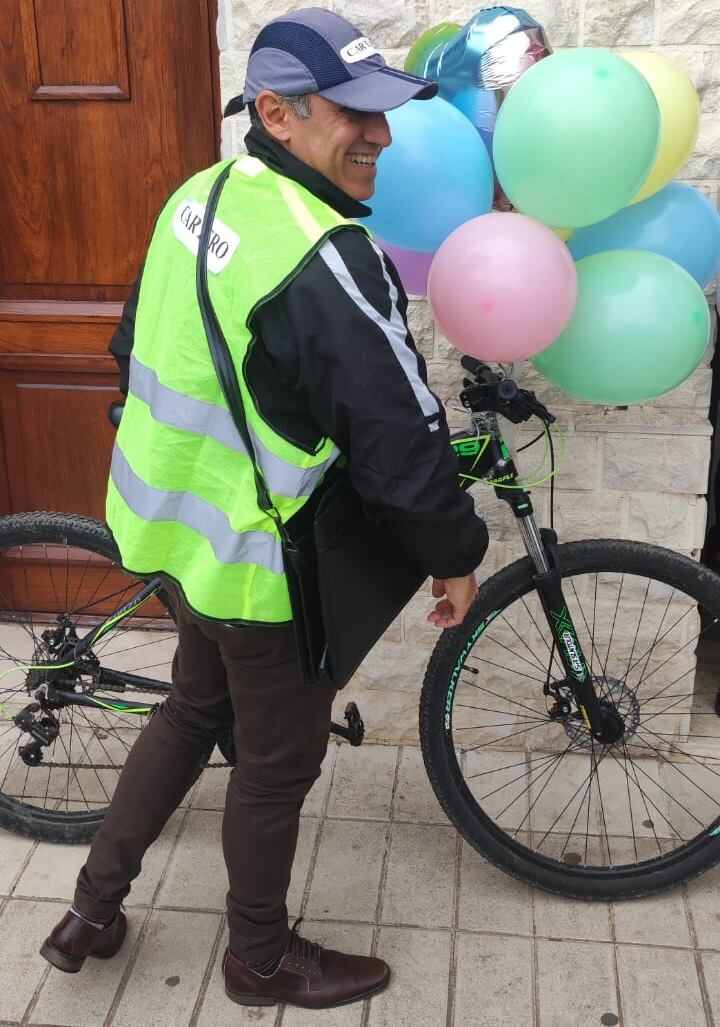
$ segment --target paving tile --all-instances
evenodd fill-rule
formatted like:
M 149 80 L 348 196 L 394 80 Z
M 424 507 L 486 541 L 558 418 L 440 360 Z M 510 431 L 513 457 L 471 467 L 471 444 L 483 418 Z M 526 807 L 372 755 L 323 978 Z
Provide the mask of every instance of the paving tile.
M 701 958 L 708 995 L 715 1023 L 720 1022 L 720 953 L 714 952 L 701 952 Z
M 333 770 L 338 752 L 342 747 L 335 743 L 331 743 L 321 766 L 321 774 L 309 792 L 302 807 L 302 814 L 308 816 L 320 816 L 323 812 L 324 805 L 333 775 Z
M 220 811 L 224 811 L 227 787 L 231 768 L 228 767 L 205 769 L 196 785 L 189 804 L 193 809 L 200 809 Z M 215 757 L 223 758 L 216 749 L 213 755 L 213 762 L 217 761 Z
M 347 953 L 369 956 L 372 942 L 372 927 L 350 924 L 340 924 L 303 921 L 302 932 L 303 936 L 319 942 L 326 947 Z M 287 1006 L 284 1011 L 282 1021 L 283 1027 L 359 1027 L 362 1019 L 364 1004 L 361 1000 L 344 1006 L 326 1010 L 308 1010 L 293 1006 Z
M 221 837 L 222 814 L 215 811 L 189 810 L 157 900 L 158 905 L 218 910 L 225 909 L 227 886 L 227 874 L 223 856 Z
M 403 750 L 400 763 L 398 782 L 394 803 L 393 816 L 395 820 L 447 824 L 448 820 L 437 799 L 429 782 L 420 749 L 406 746 Z
M 2 986 L 0 990 L 0 1020 L 19 1021 L 49 965 L 39 954 L 39 948 L 56 922 L 66 912 L 63 904 L 10 900 L 0 915 L 0 966 L 2 970 Z
M 540 939 L 536 940 L 538 965 L 537 971 L 539 1014 L 539 1027 L 576 1027 L 580 1025 L 601 1023 L 601 1017 L 606 1013 L 618 1015 L 612 945 L 575 942 L 564 942 Z
M 397 748 L 390 746 L 370 745 L 359 747 L 341 744 L 337 754 L 327 816 L 388 819 L 390 812 Z
M 315 842 L 320 822 L 318 818 L 301 817 L 300 821 L 297 845 L 291 873 L 291 879 L 288 891 L 286 903 L 290 917 L 299 915 Z
M 78 873 L 86 861 L 90 845 L 68 845 L 43 842 L 38 845 L 16 886 L 14 894 L 18 896 L 27 896 L 37 898 L 51 898 L 71 900 L 73 896 Z
M 99 1027 L 104 1023 L 134 948 L 141 927 L 147 914 L 146 911 L 137 910 L 128 914 L 128 931 L 122 948 L 116 956 L 109 960 L 87 959 L 80 975 L 67 974 L 52 968 L 44 983 L 30 1022 L 40 1024 L 61 1024 L 68 1027 Z
M 676 1027 L 680 1023 L 685 1027 L 705 1027 L 706 1022 L 693 954 L 688 951 L 619 945 L 617 949 L 618 971 L 623 1009 L 623 1027 L 645 1027 L 651 1022 L 653 1027 Z
M 176 1027 L 188 1023 L 201 986 L 221 919 L 218 914 L 172 911 L 153 911 L 134 966 L 113 1020 L 113 1027 L 166 1027 Z
M 538 935 L 556 940 L 571 939 L 598 941 L 611 941 L 612 937 L 608 903 L 590 903 L 569 899 L 535 888 L 533 897 L 536 931 Z M 566 845 L 565 853 L 571 852 L 583 857 L 590 865 L 602 863 L 599 838 L 569 837 L 560 835 L 548 837 L 549 844 L 544 844 L 541 851 L 557 857 Z M 585 855 L 587 843 L 587 858 Z
M 458 914 L 458 925 L 460 929 L 504 932 L 530 935 L 532 931 L 532 913 L 530 888 L 495 867 L 463 841 Z
M 691 913 L 700 948 L 720 949 L 720 867 L 716 867 L 686 885 Z
M 532 1000 L 532 977 L 533 973 L 531 940 L 496 936 L 459 934 L 457 938 L 457 966 L 455 988 L 454 1025 L 460 1027 L 528 1027 L 533 1023 Z
M 377 955 L 387 961 L 391 968 L 392 977 L 388 988 L 370 1000 L 368 1027 L 437 1027 L 445 1024 L 446 1017 L 451 934 L 446 932 L 384 927 L 380 929 Z
M 222 962 L 227 943 L 226 935 L 220 944 L 200 1010 L 196 1027 L 255 1027 L 258 1023 L 264 1027 L 273 1027 L 280 1014 L 281 1006 L 245 1006 L 232 1001 L 225 995 L 222 968 Z
M 655 896 L 648 896 L 638 900 L 613 903 L 613 913 L 616 942 L 630 942 L 679 947 L 693 947 L 681 890 L 675 890 Z
M 424 927 L 448 927 L 452 926 L 457 838 L 456 830 L 449 827 L 394 823 L 392 829 L 387 876 L 380 919 L 382 923 L 416 925 Z
M 36 843 L 31 839 L 22 837 L 4 829 L 0 829 L 0 894 L 8 895 L 25 861 Z
M 346 919 L 374 923 L 383 859 L 386 847 L 387 826 L 382 823 L 354 823 L 346 821 L 326 821 L 322 828 L 322 836 L 311 887 L 306 914 L 319 919 Z
M 335 769 L 327 816 L 356 816 L 360 819 L 375 820 L 386 820 L 390 813 L 390 808 L 397 750 L 392 746 L 365 746 L 358 748 L 351 746 L 340 746 L 335 762 Z

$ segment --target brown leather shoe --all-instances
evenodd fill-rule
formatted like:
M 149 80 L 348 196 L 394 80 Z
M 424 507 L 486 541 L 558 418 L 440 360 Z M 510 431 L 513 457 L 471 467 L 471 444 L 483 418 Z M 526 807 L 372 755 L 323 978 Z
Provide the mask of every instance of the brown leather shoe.
M 223 965 L 226 995 L 233 1001 L 245 1005 L 272 1005 L 283 1002 L 309 1008 L 327 1008 L 363 999 L 384 989 L 390 981 L 390 968 L 382 959 L 347 954 L 324 949 L 319 945 L 302 938 L 296 932 L 296 924 L 278 968 L 268 976 L 263 976 L 226 950 Z
M 125 938 L 127 923 L 124 913 L 120 910 L 112 922 L 104 927 L 97 927 L 68 910 L 64 917 L 55 927 L 40 949 L 40 954 L 54 966 L 63 971 L 71 973 L 78 972 L 82 967 L 87 955 L 108 960 L 118 952 Z

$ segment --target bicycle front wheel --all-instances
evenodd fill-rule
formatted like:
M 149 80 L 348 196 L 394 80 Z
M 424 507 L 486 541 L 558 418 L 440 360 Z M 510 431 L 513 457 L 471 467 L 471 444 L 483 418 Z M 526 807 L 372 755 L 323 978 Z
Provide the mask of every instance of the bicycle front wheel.
M 144 584 L 122 570 L 117 549 L 107 528 L 99 522 L 75 515 L 40 513 L 0 517 L 0 825 L 32 838 L 60 842 L 89 841 L 104 817 L 126 757 L 148 716 L 113 710 L 116 697 L 145 709 L 161 701 L 169 689 L 171 663 L 177 641 L 171 607 L 162 593 L 146 602 L 134 615 L 118 623 L 84 655 L 80 665 L 71 665 L 51 682 L 54 688 L 100 699 L 102 706 L 61 705 L 42 699 L 42 688 L 48 677 L 41 665 L 60 662 L 78 640 L 139 593 Z M 130 685 L 113 672 L 134 675 Z
M 687 558 L 655 546 L 628 541 L 602 540 L 570 543 L 558 547 L 563 593 L 600 699 L 623 719 L 623 734 L 611 745 L 592 739 L 573 701 L 563 708 L 556 696 L 569 697 L 563 669 L 533 583 L 533 564 L 526 557 L 498 573 L 484 585 L 461 627 L 443 632 L 432 655 L 423 686 L 420 710 L 420 734 L 427 772 L 440 803 L 465 840 L 492 863 L 524 881 L 567 896 L 594 899 L 629 898 L 655 892 L 695 876 L 720 861 L 720 726 L 713 708 L 718 685 L 705 642 L 720 620 L 720 577 Z

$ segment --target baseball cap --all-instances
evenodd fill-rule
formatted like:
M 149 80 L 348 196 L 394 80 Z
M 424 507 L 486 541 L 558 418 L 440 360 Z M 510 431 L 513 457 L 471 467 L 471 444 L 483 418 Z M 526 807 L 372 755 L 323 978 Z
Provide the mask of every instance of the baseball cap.
M 383 57 L 364 34 L 340 15 L 322 8 L 303 8 L 273 19 L 259 33 L 251 49 L 243 93 L 229 101 L 224 112 L 226 116 L 239 112 L 265 88 L 289 97 L 313 92 L 350 109 L 368 112 L 379 112 L 395 109 L 411 99 L 429 99 L 437 93 L 438 85 L 425 79 L 388 67 Z

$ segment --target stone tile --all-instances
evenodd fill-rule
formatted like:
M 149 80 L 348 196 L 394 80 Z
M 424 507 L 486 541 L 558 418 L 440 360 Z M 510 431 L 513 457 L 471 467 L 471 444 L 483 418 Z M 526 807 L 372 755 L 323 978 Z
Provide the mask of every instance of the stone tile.
M 374 690 L 398 690 L 410 692 L 416 697 L 420 692 L 425 671 L 430 655 L 433 643 L 429 641 L 424 644 L 409 641 L 399 642 L 387 641 L 383 638 L 377 642 L 355 673 L 353 683 Z M 427 613 L 434 607 L 428 600 Z M 353 697 L 356 689 L 353 685 Z
M 30 1022 L 40 1024 L 62 1024 L 68 1027 L 93 1027 L 104 1023 L 136 943 L 140 929 L 147 913 L 139 910 L 128 914 L 128 931 L 122 948 L 118 954 L 110 960 L 87 959 L 81 977 L 64 973 L 52 968 L 44 983 Z
M 387 961 L 393 974 L 389 987 L 371 1000 L 368 1027 L 436 1027 L 445 1023 L 447 1002 L 451 936 L 449 932 L 427 931 L 384 927 L 380 929 L 377 955 Z
M 352 924 L 340 924 L 304 921 L 302 927 L 302 935 L 329 948 L 348 953 L 363 955 L 370 955 L 372 940 L 372 927 Z M 365 1003 L 359 1001 L 344 1006 L 326 1010 L 308 1010 L 293 1006 L 286 1006 L 283 1015 L 283 1027 L 360 1027 Z
M 222 851 L 221 834 L 222 814 L 214 811 L 190 810 L 187 816 L 164 881 L 157 899 L 158 905 L 220 910 L 225 909 L 225 899 L 227 891 L 227 874 Z
M 706 1021 L 693 954 L 688 951 L 619 945 L 617 949 L 618 971 L 623 1009 L 623 1027 L 647 1027 L 650 1010 L 653 1027 L 676 1027 L 680 1021 L 684 1027 L 705 1027 Z M 681 1015 L 677 1003 L 681 996 Z
M 34 840 L 22 837 L 4 829 L 0 829 L 0 894 L 9 894 L 21 870 L 25 861 L 35 845 Z
M 670 434 L 666 436 L 636 434 L 629 436 L 607 434 L 604 440 L 603 467 L 603 483 L 608 489 L 631 490 L 644 490 L 677 493 L 704 494 L 706 490 L 710 448 L 709 440 L 704 438 L 681 437 Z
M 78 873 L 85 862 L 90 845 L 69 845 L 49 843 L 41 843 L 37 847 L 16 886 L 14 895 L 41 898 L 72 899 Z
M 530 935 L 532 931 L 532 913 L 530 888 L 495 867 L 463 841 L 458 915 L 458 928 L 473 931 L 494 931 Z
M 306 913 L 310 918 L 329 919 L 347 919 L 373 923 L 375 919 L 383 858 L 386 848 L 387 826 L 381 823 L 328 821 L 323 824 L 321 841 L 314 872 Z
M 577 1027 L 581 1024 L 599 1024 L 604 1013 L 618 1015 L 612 945 L 571 942 L 561 942 L 537 939 L 538 977 L 539 1027 Z
M 172 911 L 153 911 L 134 966 L 113 1020 L 114 1027 L 136 1027 L 141 1023 L 147 1027 L 176 1027 L 189 1022 L 208 963 L 221 919 L 218 914 Z
M 244 1006 L 233 1002 L 225 995 L 222 963 L 228 939 L 224 937 L 219 946 L 206 992 L 201 1005 L 196 1027 L 255 1027 L 258 1023 L 264 1027 L 271 1027 L 278 1019 L 280 1006 Z
M 583 42 L 585 46 L 600 46 L 643 45 L 653 38 L 655 8 L 653 0 L 636 0 L 628 4 L 616 4 L 611 7 L 600 0 L 586 0 Z
M 3 984 L 0 990 L 0 1020 L 20 1021 L 48 966 L 47 962 L 39 955 L 39 948 L 56 922 L 66 912 L 63 905 L 52 903 L 9 900 L 0 915 L 0 966 L 2 966 Z
M 686 885 L 692 919 L 700 948 L 720 949 L 720 867 L 716 867 Z
M 428 927 L 451 927 L 453 919 L 453 906 L 457 836 L 455 829 L 450 827 L 403 824 L 393 824 L 388 869 L 381 912 L 381 923 L 406 924 Z
M 536 889 L 534 895 L 536 929 L 538 936 L 556 940 L 575 939 L 594 941 L 611 941 L 612 937 L 608 904 L 600 902 L 585 903 L 581 901 L 565 899 L 557 895 Z
M 508 938 L 500 936 L 459 934 L 457 941 L 457 969 L 455 990 L 454 1027 L 518 1027 L 528 1027 L 533 1023 L 532 994 L 533 963 L 530 939 Z
M 709 1000 L 714 1018 L 716 1023 L 720 1021 L 720 953 L 716 952 L 701 952 L 701 960 L 704 971 L 705 982 Z
M 394 800 L 393 818 L 398 821 L 425 822 L 447 824 L 447 818 L 432 789 L 427 774 L 420 749 L 407 746 L 403 748 L 399 769 L 398 783 Z
M 297 845 L 292 868 L 291 879 L 287 897 L 287 904 L 289 915 L 296 916 L 300 914 L 302 900 L 310 866 L 313 851 L 320 821 L 316 818 L 302 817 L 300 821 Z
M 675 947 L 692 947 L 692 943 L 681 889 L 676 889 L 659 895 L 645 897 L 640 900 L 613 903 L 613 915 L 616 941 L 664 945 Z
M 227 787 L 231 767 L 205 769 L 196 785 L 190 801 L 190 806 L 195 809 L 200 809 L 220 811 L 224 810 Z M 216 749 L 214 756 L 220 755 Z
M 347 817 L 388 819 L 390 813 L 395 765 L 397 752 L 393 747 L 373 745 L 358 747 L 341 745 L 337 755 L 327 815 L 333 817 Z
M 331 741 L 322 764 L 320 776 L 311 789 L 302 807 L 302 815 L 319 816 L 323 813 L 324 805 L 332 779 L 336 759 L 341 746 Z

